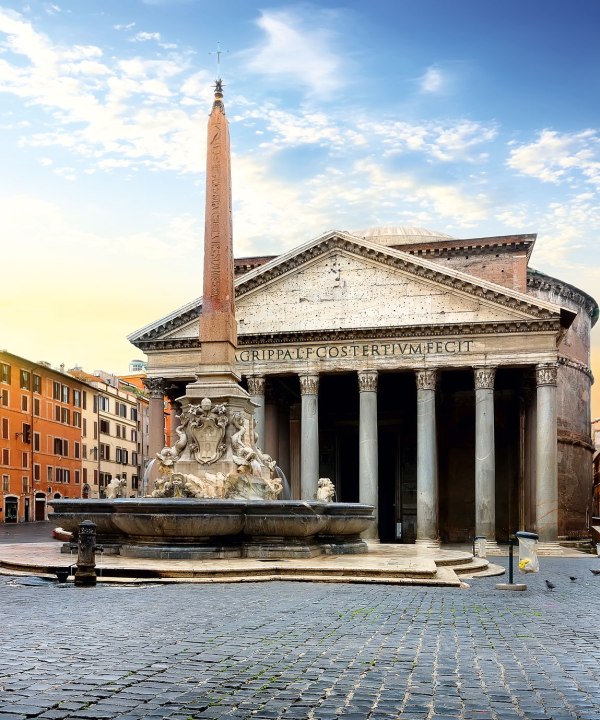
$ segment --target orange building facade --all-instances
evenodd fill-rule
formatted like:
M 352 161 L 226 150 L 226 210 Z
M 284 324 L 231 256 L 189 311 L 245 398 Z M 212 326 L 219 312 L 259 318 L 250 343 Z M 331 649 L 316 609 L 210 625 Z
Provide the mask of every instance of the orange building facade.
M 108 484 L 114 479 L 123 481 L 122 494 L 128 497 L 142 496 L 152 491 L 145 472 L 149 459 L 149 442 L 148 401 L 141 378 L 129 377 L 122 379 L 100 371 L 90 374 L 78 368 L 71 370 L 57 369 L 44 362 L 34 362 L 3 350 L 0 354 L 0 522 L 22 522 L 45 521 L 50 510 L 49 501 L 60 498 L 103 497 Z M 170 433 L 170 414 L 165 409 L 165 445 Z
M 65 373 L 54 369 L 43 363 L 36 363 L 6 352 L 0 352 L 0 520 L 7 522 L 45 520 L 48 500 L 63 497 L 80 497 L 86 480 L 83 476 L 82 467 L 83 423 L 82 414 L 91 397 L 88 386 Z

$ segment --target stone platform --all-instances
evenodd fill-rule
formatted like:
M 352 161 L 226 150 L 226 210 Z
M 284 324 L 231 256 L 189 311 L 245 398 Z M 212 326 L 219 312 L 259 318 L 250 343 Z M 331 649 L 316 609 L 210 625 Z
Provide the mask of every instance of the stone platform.
M 270 560 L 250 558 L 207 560 L 168 560 L 124 557 L 115 555 L 97 556 L 97 581 L 106 583 L 125 582 L 199 583 L 232 582 L 254 582 L 280 580 L 319 582 L 441 586 L 458 588 L 465 586 L 464 579 L 503 574 L 505 569 L 484 559 L 476 558 L 466 550 L 425 548 L 413 545 L 389 545 L 370 542 L 368 553 L 360 555 L 327 555 L 318 557 Z M 0 545 L 0 574 L 55 576 L 55 570 L 76 562 L 76 555 L 70 557 L 61 552 L 61 543 L 55 541 L 35 543 Z

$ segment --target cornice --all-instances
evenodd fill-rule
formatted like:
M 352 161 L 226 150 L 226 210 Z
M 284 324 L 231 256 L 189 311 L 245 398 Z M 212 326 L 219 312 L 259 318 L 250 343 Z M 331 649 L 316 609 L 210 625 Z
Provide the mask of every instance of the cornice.
M 335 342 L 341 342 L 357 340 L 393 339 L 435 337 L 466 337 L 488 335 L 540 332 L 549 332 L 556 333 L 560 328 L 560 320 L 531 320 L 476 324 L 428 325 L 422 326 L 384 327 L 296 332 L 250 334 L 238 335 L 238 347 L 287 344 Z M 153 351 L 200 348 L 199 338 L 178 338 L 165 340 L 151 339 L 140 341 L 139 347 L 147 351 Z
M 599 309 L 598 304 L 593 298 L 583 291 L 559 279 L 546 275 L 539 271 L 529 268 L 527 274 L 527 288 L 534 290 L 539 290 L 545 292 L 554 293 L 564 300 L 571 301 L 579 307 L 583 308 L 591 320 L 593 326 L 598 318 Z
M 594 381 L 594 377 L 590 367 L 585 364 L 573 360 L 564 356 L 559 356 L 557 360 L 558 364 L 564 366 L 574 369 L 586 375 L 590 380 L 592 384 Z

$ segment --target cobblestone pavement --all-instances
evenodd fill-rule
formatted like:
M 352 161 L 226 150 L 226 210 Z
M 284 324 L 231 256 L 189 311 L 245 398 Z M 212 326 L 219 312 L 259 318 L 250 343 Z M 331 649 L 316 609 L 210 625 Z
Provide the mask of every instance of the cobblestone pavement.
M 422 587 L 285 582 L 200 585 L 99 586 L 81 589 L 35 578 L 0 577 L 3 631 L 0 636 L 0 720 L 27 718 L 150 719 L 190 720 L 194 718 L 321 719 L 493 720 L 600 719 L 600 580 L 589 568 L 600 568 L 600 559 L 590 555 L 578 559 L 542 558 L 540 575 L 527 576 L 528 591 L 520 593 L 495 590 L 496 578 L 473 580 L 467 590 Z M 553 592 L 546 589 L 545 578 L 557 585 Z

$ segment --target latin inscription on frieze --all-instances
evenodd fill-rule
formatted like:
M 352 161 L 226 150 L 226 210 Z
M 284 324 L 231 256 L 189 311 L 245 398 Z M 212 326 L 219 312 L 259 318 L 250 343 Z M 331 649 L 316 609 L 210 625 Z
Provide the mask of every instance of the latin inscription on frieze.
M 279 347 L 266 347 L 251 349 L 239 349 L 236 353 L 236 362 L 243 364 L 257 362 L 282 362 L 330 360 L 348 359 L 398 357 L 409 356 L 470 354 L 475 341 L 471 339 L 447 340 L 424 340 L 413 342 L 375 342 L 348 344 L 290 345 Z

